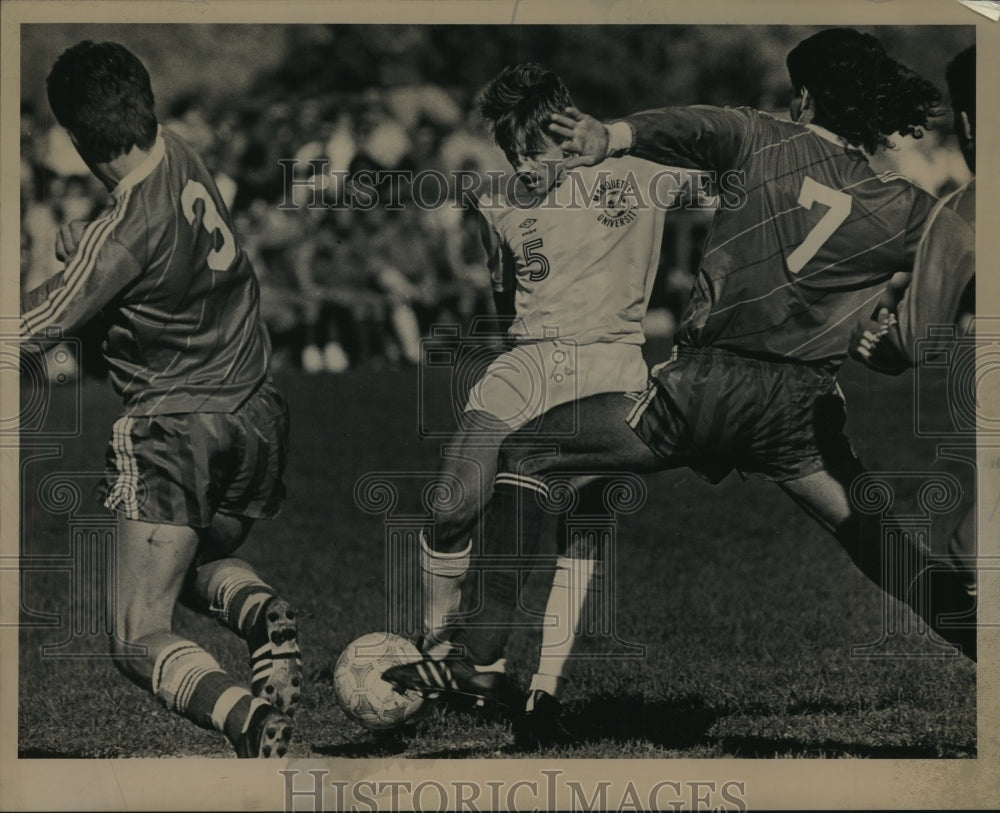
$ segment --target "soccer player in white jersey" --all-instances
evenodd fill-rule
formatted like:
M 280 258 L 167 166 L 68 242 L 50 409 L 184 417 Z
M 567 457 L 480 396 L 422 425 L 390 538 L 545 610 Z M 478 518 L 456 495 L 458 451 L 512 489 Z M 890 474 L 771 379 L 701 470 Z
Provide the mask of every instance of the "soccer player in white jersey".
M 642 323 L 656 276 L 665 210 L 681 186 L 682 175 L 638 158 L 622 158 L 568 176 L 562 169 L 563 151 L 547 132 L 550 116 L 571 102 L 560 77 L 536 64 L 509 66 L 490 82 L 481 97 L 480 108 L 516 174 L 506 188 L 484 196 L 478 204 L 498 313 L 511 319 L 507 334 L 511 348 L 496 359 L 471 389 L 459 430 L 446 449 L 441 482 L 458 483 L 456 499 L 436 512 L 433 525 L 421 536 L 424 614 L 422 649 L 437 658 L 448 654 L 448 618 L 459 610 L 461 589 L 472 555 L 471 534 L 492 490 L 498 447 L 503 438 L 553 407 L 594 393 L 642 390 L 649 374 L 640 350 L 644 340 Z M 597 563 L 588 552 L 567 549 L 560 529 L 555 586 L 546 611 L 554 622 L 543 627 L 543 665 L 532 681 L 530 705 L 537 689 L 545 702 L 559 694 L 574 627 Z M 542 528 L 525 533 L 518 550 L 484 550 L 485 556 L 534 556 Z M 600 481 L 577 482 L 580 500 L 600 500 Z M 505 580 L 487 582 L 494 589 L 517 591 L 517 577 L 512 571 Z
M 49 105 L 89 167 L 111 192 L 112 206 L 91 222 L 71 221 L 59 233 L 56 250 L 66 266 L 36 289 L 22 295 L 22 335 L 41 335 L 57 327 L 68 334 L 101 311 L 106 331 L 103 348 L 113 386 L 124 399 L 123 415 L 114 425 L 106 461 L 105 506 L 118 514 L 117 559 L 112 647 L 116 666 L 128 677 L 196 724 L 223 732 L 241 757 L 280 757 L 286 753 L 291 733 L 290 715 L 301 691 L 301 667 L 294 610 L 243 561 L 232 555 L 257 519 L 275 517 L 283 500 L 288 423 L 287 405 L 269 377 L 270 344 L 259 314 L 259 291 L 250 262 L 235 237 L 230 216 L 209 172 L 187 143 L 158 125 L 149 77 L 140 60 L 119 44 L 82 42 L 62 53 L 48 76 Z M 231 678 L 205 649 L 171 632 L 172 614 L 179 598 L 213 616 L 247 643 L 253 670 L 250 692 Z

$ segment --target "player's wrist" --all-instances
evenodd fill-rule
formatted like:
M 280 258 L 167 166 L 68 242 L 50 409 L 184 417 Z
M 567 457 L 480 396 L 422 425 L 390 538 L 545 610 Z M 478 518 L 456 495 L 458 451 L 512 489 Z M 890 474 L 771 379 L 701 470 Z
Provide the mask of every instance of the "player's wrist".
M 604 125 L 608 135 L 607 155 L 612 156 L 621 155 L 629 151 L 632 147 L 634 143 L 634 132 L 630 124 L 627 121 L 621 120 Z

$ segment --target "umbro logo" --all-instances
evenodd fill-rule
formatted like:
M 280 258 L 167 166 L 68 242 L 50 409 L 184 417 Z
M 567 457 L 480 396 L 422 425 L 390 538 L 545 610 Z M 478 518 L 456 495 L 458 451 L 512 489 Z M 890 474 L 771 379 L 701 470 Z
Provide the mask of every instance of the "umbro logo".
M 527 229 L 531 227 L 536 223 L 536 219 L 532 218 L 528 218 L 520 224 L 518 228 L 523 229 Z

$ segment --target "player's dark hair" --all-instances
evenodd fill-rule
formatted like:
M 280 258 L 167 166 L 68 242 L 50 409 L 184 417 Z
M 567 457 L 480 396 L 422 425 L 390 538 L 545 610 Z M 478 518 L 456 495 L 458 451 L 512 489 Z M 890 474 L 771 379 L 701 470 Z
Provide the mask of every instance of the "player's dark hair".
M 919 138 L 930 117 L 937 115 L 941 97 L 934 85 L 887 55 L 878 38 L 847 28 L 836 28 L 822 31 L 802 41 L 788 54 L 786 62 L 791 80 L 796 91 L 806 88 L 813 98 L 815 107 L 814 122 L 831 130 L 852 145 L 874 152 L 879 145 L 892 146 L 888 136 L 893 134 L 910 135 Z
M 82 157 L 89 162 L 105 163 L 129 151 L 135 146 L 148 151 L 154 143 L 157 131 L 157 121 L 154 110 L 154 98 L 148 74 L 141 61 L 121 45 L 109 42 L 97 43 L 88 40 L 79 43 L 63 52 L 56 61 L 48 77 L 47 84 L 49 102 L 57 121 L 71 133 Z
M 546 137 L 550 137 L 548 127 L 552 114 L 559 113 L 572 104 L 570 94 L 559 76 L 536 63 L 524 63 L 507 67 L 486 86 L 479 99 L 479 111 L 490 124 L 495 142 L 507 154 L 515 153 L 519 142 L 529 151 L 542 149 Z
M 959 53 L 949 64 L 946 70 L 946 80 L 953 110 L 957 113 L 964 112 L 968 115 L 970 122 L 974 128 L 976 103 L 975 96 L 975 46 L 973 45 Z

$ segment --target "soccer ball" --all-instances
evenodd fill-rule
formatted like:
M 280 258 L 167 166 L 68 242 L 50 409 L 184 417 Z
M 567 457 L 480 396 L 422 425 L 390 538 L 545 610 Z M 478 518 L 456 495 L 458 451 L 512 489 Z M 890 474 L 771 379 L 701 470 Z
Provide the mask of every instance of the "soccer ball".
M 381 677 L 384 671 L 393 666 L 420 660 L 422 656 L 414 645 L 400 636 L 385 631 L 365 635 L 351 642 L 340 655 L 334 669 L 334 687 L 338 704 L 349 717 L 367 729 L 381 731 L 397 727 L 413 717 L 422 706 L 423 698 L 418 692 L 399 693 Z

